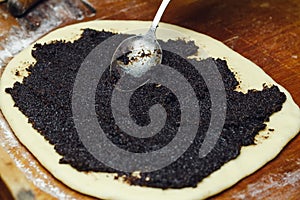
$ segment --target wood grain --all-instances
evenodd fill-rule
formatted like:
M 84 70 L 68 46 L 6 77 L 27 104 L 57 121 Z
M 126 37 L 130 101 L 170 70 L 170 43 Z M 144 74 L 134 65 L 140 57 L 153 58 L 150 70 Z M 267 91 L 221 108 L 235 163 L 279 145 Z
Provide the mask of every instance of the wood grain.
M 194 30 L 211 36 L 223 42 L 233 49 L 249 59 L 258 65 L 277 82 L 286 88 L 292 95 L 296 103 L 300 105 L 300 0 L 225 0 L 227 1 L 215 0 L 206 1 L 202 0 L 173 0 L 167 9 L 162 21 L 174 24 Z M 233 187 L 216 196 L 211 198 L 215 200 L 226 199 L 299 199 L 300 195 L 300 139 L 299 134 L 294 140 L 289 143 L 279 156 L 255 173 L 241 181 Z M 97 11 L 96 15 L 90 17 L 86 16 L 83 20 L 102 19 L 127 19 L 150 20 L 152 19 L 161 1 L 159 0 L 146 1 L 140 0 L 104 0 L 100 1 L 94 0 L 89 1 L 95 7 Z M 8 14 L 4 4 L 0 4 L 0 8 L 2 15 L 0 13 L 0 46 L 4 43 L 5 37 L 1 36 L 9 32 L 13 25 L 20 28 L 19 21 Z M 75 193 L 58 183 L 59 187 L 75 198 L 80 199 L 85 198 L 85 196 Z M 70 19 L 61 24 L 61 26 L 78 22 L 78 19 Z M 0 194 L 4 193 L 1 187 Z

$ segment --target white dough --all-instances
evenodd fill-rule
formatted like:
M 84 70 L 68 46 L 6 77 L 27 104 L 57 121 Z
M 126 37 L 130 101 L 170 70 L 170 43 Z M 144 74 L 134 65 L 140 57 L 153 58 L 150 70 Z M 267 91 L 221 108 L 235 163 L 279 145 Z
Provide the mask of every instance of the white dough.
M 38 132 L 34 130 L 26 117 L 14 106 L 14 102 L 11 96 L 4 92 L 5 88 L 13 87 L 13 84 L 17 81 L 22 81 L 22 79 L 14 74 L 17 70 L 22 72 L 31 63 L 36 62 L 31 55 L 32 45 L 24 50 L 11 61 L 6 68 L 2 76 L 0 84 L 0 105 L 3 113 L 17 137 L 42 164 L 47 169 L 58 179 L 73 189 L 86 194 L 104 199 L 121 200 L 165 200 L 169 199 L 176 200 L 197 200 L 205 198 L 218 193 L 230 187 L 242 179 L 255 171 L 274 158 L 291 139 L 296 136 L 300 129 L 300 109 L 294 102 L 290 94 L 282 87 L 276 83 L 260 68 L 253 63 L 232 50 L 220 42 L 210 37 L 190 30 L 169 24 L 161 23 L 158 32 L 158 38 L 163 40 L 172 39 L 177 39 L 178 36 L 186 36 L 188 40 L 194 40 L 197 46 L 206 51 L 199 52 L 199 56 L 203 58 L 209 56 L 226 59 L 230 68 L 237 73 L 239 78 L 242 82 L 241 87 L 242 91 L 246 91 L 249 89 L 256 89 L 261 90 L 264 83 L 277 85 L 287 96 L 287 100 L 284 104 L 282 110 L 272 115 L 267 125 L 276 131 L 271 133 L 267 139 L 261 140 L 257 136 L 258 144 L 254 145 L 243 147 L 239 156 L 235 159 L 223 165 L 221 169 L 213 173 L 198 184 L 197 188 L 171 189 L 164 190 L 137 186 L 131 186 L 119 180 L 114 180 L 114 174 L 100 173 L 87 173 L 79 172 L 68 165 L 59 164 L 60 155 L 56 153 L 53 146 L 48 143 Z M 144 32 L 150 26 L 150 22 L 134 21 L 105 21 L 101 20 L 82 23 L 65 27 L 54 31 L 41 39 L 37 43 L 48 43 L 54 40 L 74 40 L 78 38 L 84 28 L 122 32 L 127 32 L 132 29 L 139 33 Z M 174 30 L 174 35 L 164 35 L 165 30 Z M 260 134 L 267 134 L 262 131 Z

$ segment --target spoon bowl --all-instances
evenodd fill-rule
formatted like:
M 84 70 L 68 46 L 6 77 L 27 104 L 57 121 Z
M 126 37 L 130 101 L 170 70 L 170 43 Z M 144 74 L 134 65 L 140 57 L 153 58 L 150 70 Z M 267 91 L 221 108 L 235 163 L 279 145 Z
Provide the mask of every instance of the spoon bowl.
M 118 46 L 113 56 L 112 61 L 112 66 L 117 68 L 118 72 L 121 74 L 126 73 L 131 75 L 135 77 L 140 77 L 148 71 L 151 67 L 161 63 L 162 57 L 162 50 L 157 40 L 156 39 L 154 34 L 148 32 L 147 34 L 143 35 L 133 36 L 126 39 Z

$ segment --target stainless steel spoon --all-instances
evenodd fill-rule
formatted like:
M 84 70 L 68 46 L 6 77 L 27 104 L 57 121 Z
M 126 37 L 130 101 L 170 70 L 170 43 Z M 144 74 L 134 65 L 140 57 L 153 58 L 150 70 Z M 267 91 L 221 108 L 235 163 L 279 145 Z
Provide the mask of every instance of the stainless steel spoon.
M 150 28 L 147 33 L 143 35 L 133 36 L 126 39 L 119 45 L 113 55 L 111 67 L 117 67 L 118 71 L 122 73 L 129 74 L 135 77 L 140 77 L 148 71 L 151 67 L 161 63 L 162 57 L 162 50 L 156 38 L 156 30 L 163 14 L 166 8 L 171 0 L 163 0 L 158 10 Z

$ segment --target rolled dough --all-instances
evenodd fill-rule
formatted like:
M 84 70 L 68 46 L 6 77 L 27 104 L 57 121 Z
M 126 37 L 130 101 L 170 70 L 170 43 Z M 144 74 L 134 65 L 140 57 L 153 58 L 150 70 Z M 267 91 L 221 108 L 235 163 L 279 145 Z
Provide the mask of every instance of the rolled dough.
M 267 134 L 267 130 L 261 131 L 256 138 L 257 144 L 245 147 L 243 147 L 239 156 L 222 166 L 220 170 L 216 171 L 199 183 L 196 188 L 171 189 L 166 190 L 136 186 L 131 186 L 119 180 L 114 180 L 114 174 L 102 173 L 89 173 L 79 172 L 70 166 L 59 164 L 59 159 L 62 157 L 56 153 L 53 146 L 48 143 L 28 122 L 27 118 L 14 106 L 14 102 L 10 95 L 5 92 L 5 88 L 13 87 L 13 84 L 17 81 L 21 82 L 24 76 L 28 75 L 25 69 L 36 60 L 30 55 L 34 44 L 25 49 L 10 62 L 5 69 L 1 78 L 0 87 L 0 103 L 1 109 L 6 119 L 17 137 L 51 174 L 71 188 L 80 192 L 86 194 L 104 199 L 121 200 L 151 200 L 155 199 L 190 200 L 203 199 L 218 193 L 230 187 L 243 178 L 254 172 L 274 158 L 291 139 L 296 136 L 300 129 L 300 109 L 294 102 L 290 94 L 273 80 L 259 67 L 239 54 L 235 52 L 220 42 L 210 37 L 190 30 L 169 24 L 161 23 L 157 34 L 159 39 L 165 40 L 174 39 L 184 36 L 186 40 L 193 40 L 199 48 L 198 56 L 201 58 L 213 57 L 227 60 L 228 65 L 232 71 L 236 72 L 241 83 L 241 90 L 256 89 L 261 90 L 264 83 L 277 85 L 287 96 L 287 100 L 284 104 L 282 110 L 272 115 L 266 126 L 275 130 L 266 140 L 259 136 Z M 103 30 L 125 33 L 144 33 L 150 25 L 150 22 L 134 21 L 105 21 L 101 20 L 82 23 L 65 27 L 54 31 L 40 39 L 35 43 L 48 43 L 55 40 L 63 40 L 72 41 L 79 38 L 83 28 L 89 28 L 97 30 Z M 20 71 L 22 76 L 16 76 L 15 71 Z M 169 34 L 164 34 L 167 30 Z

